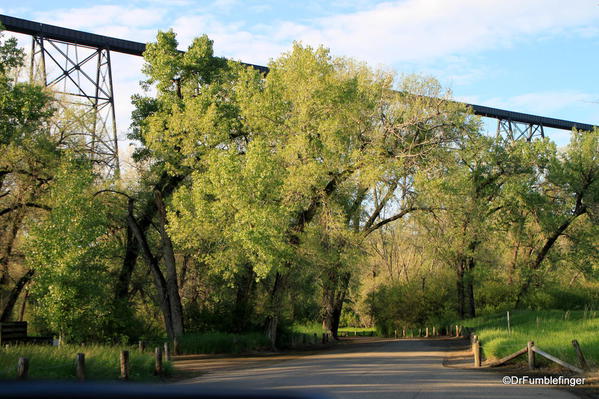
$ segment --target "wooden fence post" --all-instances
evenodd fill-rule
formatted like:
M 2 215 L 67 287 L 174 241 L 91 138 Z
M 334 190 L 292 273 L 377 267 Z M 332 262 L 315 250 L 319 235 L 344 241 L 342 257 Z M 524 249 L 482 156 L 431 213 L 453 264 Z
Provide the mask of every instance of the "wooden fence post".
M 405 338 L 406 336 L 406 329 L 407 328 L 403 327 L 402 332 L 402 337 Z
M 458 337 L 459 337 L 459 327 L 457 324 L 455 327 L 455 336 Z
M 572 339 L 572 344 L 576 352 L 579 362 L 580 367 L 584 370 L 588 370 L 589 368 L 585 358 L 577 340 L 575 338 L 573 341 Z
M 79 381 L 85 381 L 86 376 L 85 373 L 85 354 L 81 353 L 77 353 L 75 361 L 75 370 L 76 376 Z
M 528 361 L 528 366 L 530 370 L 535 369 L 536 365 L 535 364 L 535 354 L 533 350 L 534 343 L 533 341 L 529 341 L 527 345 Z
M 120 356 L 120 378 L 124 380 L 128 380 L 129 376 L 129 351 L 123 350 L 125 351 L 121 351 Z
M 473 344 L 472 342 L 472 349 L 474 357 L 474 367 L 478 367 L 477 368 L 481 367 L 480 348 L 480 343 L 478 340 L 477 336 L 473 336 L 475 337 Z
M 162 373 L 162 352 L 160 347 L 156 347 L 155 350 L 155 369 L 154 374 L 157 375 L 161 375 Z
M 28 378 L 29 365 L 29 361 L 28 358 L 22 357 L 21 356 L 18 360 L 17 367 L 17 378 L 23 380 Z
M 429 335 L 429 329 L 430 328 L 426 327 L 425 332 L 425 337 L 427 337 L 428 339 Z
M 164 359 L 165 361 L 169 361 L 170 359 L 170 354 L 168 342 L 165 342 L 164 345 Z

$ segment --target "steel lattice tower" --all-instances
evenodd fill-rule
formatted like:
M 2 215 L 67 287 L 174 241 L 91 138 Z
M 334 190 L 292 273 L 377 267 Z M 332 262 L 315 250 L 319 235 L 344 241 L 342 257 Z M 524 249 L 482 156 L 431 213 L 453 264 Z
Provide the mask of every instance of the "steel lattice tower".
M 497 127 L 497 135 L 501 135 L 505 134 L 508 139 L 513 140 L 525 140 L 529 142 L 536 138 L 545 138 L 543 125 L 539 124 L 517 122 L 507 119 L 499 119 Z
M 118 151 L 118 143 L 110 53 L 108 48 L 87 46 L 34 35 L 32 41 L 29 77 L 32 82 L 37 82 L 52 89 L 57 95 L 58 111 L 58 119 L 53 128 L 61 143 L 76 142 L 84 146 L 86 152 L 103 173 L 119 177 L 120 169 Z

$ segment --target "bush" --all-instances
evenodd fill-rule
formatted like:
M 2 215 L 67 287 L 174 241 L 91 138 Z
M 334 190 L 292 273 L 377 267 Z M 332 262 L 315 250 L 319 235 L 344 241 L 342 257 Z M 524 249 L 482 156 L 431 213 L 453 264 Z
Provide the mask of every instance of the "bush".
M 575 286 L 571 287 L 557 286 L 550 286 L 535 290 L 525 299 L 524 305 L 529 309 L 537 310 L 542 309 L 580 310 L 587 308 L 599 308 L 599 289 L 594 285 L 586 284 L 583 286 Z
M 421 282 L 399 283 L 381 287 L 369 296 L 375 319 L 375 325 L 378 335 L 392 336 L 395 330 L 417 327 L 447 326 L 456 318 L 454 308 L 455 299 L 454 291 L 448 288 L 441 275 L 440 278 L 432 279 L 423 287 Z

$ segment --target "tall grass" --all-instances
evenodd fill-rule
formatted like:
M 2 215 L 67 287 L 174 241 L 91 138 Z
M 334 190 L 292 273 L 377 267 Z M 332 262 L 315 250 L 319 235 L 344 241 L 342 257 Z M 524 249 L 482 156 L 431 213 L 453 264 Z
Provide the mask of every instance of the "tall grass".
M 208 332 L 204 333 L 193 333 L 182 336 L 179 340 L 179 349 L 182 354 L 194 354 L 235 353 L 239 353 L 263 350 L 270 347 L 270 343 L 268 339 L 264 334 L 258 333 L 251 333 L 237 334 L 217 332 Z
M 323 332 L 327 332 L 322 328 L 322 324 L 318 322 L 312 322 L 314 323 L 298 324 L 294 324 L 291 329 L 292 333 L 299 334 L 306 334 L 310 335 L 317 334 L 319 337 Z M 376 329 L 374 327 L 370 328 L 352 327 L 340 327 L 338 330 L 339 335 L 367 335 L 365 336 L 373 335 L 377 335 Z
M 77 353 L 85 353 L 85 359 L 86 379 L 91 380 L 117 380 L 120 375 L 120 350 L 129 350 L 130 374 L 130 379 L 139 381 L 158 380 L 159 378 L 153 375 L 154 365 L 154 356 L 150 353 L 141 353 L 132 348 L 100 345 L 64 345 L 59 347 L 35 345 L 16 345 L 0 349 L 0 379 L 16 379 L 16 368 L 19 356 L 29 358 L 29 379 L 75 379 L 75 358 Z M 172 365 L 165 361 L 162 367 L 168 376 L 172 370 Z
M 340 333 L 352 333 L 350 334 L 356 333 L 359 335 L 363 335 L 376 334 L 376 329 L 373 327 L 359 328 L 361 327 L 343 327 L 338 329 L 339 334 Z
M 326 331 L 322 328 L 322 323 L 316 322 L 310 322 L 312 323 L 298 324 L 294 324 L 291 328 L 291 333 L 302 334 L 312 334 L 317 333 L 315 334 L 319 335 Z
M 577 365 L 577 357 L 571 343 L 574 338 L 578 341 L 590 366 L 594 368 L 599 367 L 599 312 L 590 310 L 578 311 L 544 310 L 546 311 L 514 311 L 510 313 L 511 333 L 507 328 L 507 317 L 506 313 L 490 315 L 467 320 L 461 322 L 464 326 L 474 328 L 479 337 L 484 355 L 488 358 L 501 358 L 525 347 L 528 341 L 534 341 L 536 346 L 549 353 L 572 364 Z

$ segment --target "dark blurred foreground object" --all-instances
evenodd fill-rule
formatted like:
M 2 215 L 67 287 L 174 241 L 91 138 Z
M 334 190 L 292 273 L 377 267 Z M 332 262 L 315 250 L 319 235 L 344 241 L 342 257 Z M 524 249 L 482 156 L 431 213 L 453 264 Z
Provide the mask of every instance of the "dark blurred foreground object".
M 186 384 L 166 384 L 162 385 L 135 383 L 89 383 L 67 382 L 9 382 L 1 381 L 0 386 L 0 398 L 39 399 L 39 398 L 50 399 L 150 399 L 158 398 L 179 399 L 195 398 L 200 399 L 257 399 L 261 398 L 270 399 L 326 399 L 324 395 L 302 392 L 291 392 L 268 390 L 227 391 L 226 389 L 214 390 L 208 390 L 200 385 Z

